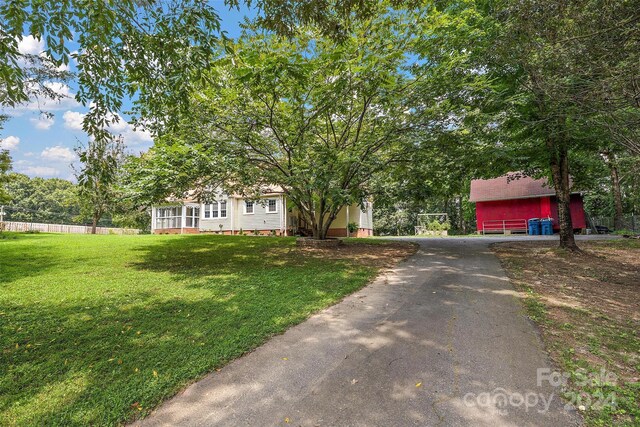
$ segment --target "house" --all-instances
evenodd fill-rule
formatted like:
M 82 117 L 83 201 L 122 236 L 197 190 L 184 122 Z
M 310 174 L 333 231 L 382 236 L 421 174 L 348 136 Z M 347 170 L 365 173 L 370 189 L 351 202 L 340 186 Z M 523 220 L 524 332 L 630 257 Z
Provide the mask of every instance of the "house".
M 248 199 L 238 195 L 229 195 L 221 193 L 207 201 L 202 202 L 190 197 L 180 200 L 168 200 L 163 204 L 152 206 L 151 231 L 156 234 L 186 234 L 209 233 L 234 235 L 242 233 L 246 234 L 277 235 L 311 235 L 311 230 L 298 209 L 288 202 L 286 195 L 281 189 L 266 189 L 257 199 Z M 358 204 L 342 208 L 328 230 L 328 237 L 348 237 L 348 223 L 356 223 L 358 227 L 357 232 L 351 233 L 351 237 L 365 237 L 373 235 L 372 226 L 372 203 L 365 202 L 362 209 Z
M 494 179 L 480 179 L 471 181 L 470 201 L 476 203 L 476 214 L 477 230 L 482 233 L 497 232 L 509 233 L 514 232 L 527 232 L 527 220 L 534 218 L 553 218 L 553 230 L 559 230 L 558 213 L 558 205 L 553 186 L 548 183 L 546 179 L 535 179 L 511 173 Z M 574 191 L 571 195 L 570 208 L 572 221 L 574 229 L 585 229 L 586 225 L 582 194 Z

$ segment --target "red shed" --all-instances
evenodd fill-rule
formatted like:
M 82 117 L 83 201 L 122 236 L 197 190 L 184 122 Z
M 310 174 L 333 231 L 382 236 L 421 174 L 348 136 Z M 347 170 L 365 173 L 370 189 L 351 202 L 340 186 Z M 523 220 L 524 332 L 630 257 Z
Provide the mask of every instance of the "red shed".
M 527 221 L 532 218 L 552 218 L 554 230 L 559 230 L 558 215 L 558 206 L 553 187 L 544 179 L 534 179 L 530 177 L 513 178 L 514 174 L 486 180 L 471 180 L 470 202 L 476 202 L 476 210 L 477 230 L 481 232 L 527 232 Z M 574 229 L 586 228 L 585 214 L 581 193 L 572 193 L 570 206 L 572 221 Z

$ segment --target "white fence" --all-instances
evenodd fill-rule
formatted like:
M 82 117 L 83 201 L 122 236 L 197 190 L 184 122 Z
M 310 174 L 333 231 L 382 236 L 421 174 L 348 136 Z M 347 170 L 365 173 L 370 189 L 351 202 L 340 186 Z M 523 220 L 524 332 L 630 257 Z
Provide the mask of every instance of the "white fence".
M 91 234 L 92 226 L 57 224 L 35 223 L 4 221 L 4 222 L 0 222 L 0 230 L 19 232 L 36 231 L 40 232 L 53 233 L 89 234 Z M 121 228 L 97 227 L 96 234 L 104 234 L 133 235 L 141 233 L 138 229 Z

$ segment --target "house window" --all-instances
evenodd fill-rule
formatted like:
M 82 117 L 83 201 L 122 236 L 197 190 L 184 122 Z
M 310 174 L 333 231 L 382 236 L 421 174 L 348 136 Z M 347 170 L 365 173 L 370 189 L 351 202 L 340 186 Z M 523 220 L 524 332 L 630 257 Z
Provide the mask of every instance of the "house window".
M 277 213 L 277 199 L 268 199 L 267 202 L 267 213 Z
M 223 219 L 227 218 L 227 201 L 212 201 L 204 205 L 204 218 L 206 219 L 215 218 L 219 218 Z
M 244 213 L 247 214 L 253 214 L 254 212 L 254 202 L 252 201 L 245 201 L 245 206 Z
M 227 216 L 227 202 L 225 201 L 220 201 L 219 205 L 220 211 L 220 218 L 226 218 Z
M 218 212 L 219 205 L 217 201 L 213 201 L 211 205 L 212 208 L 211 213 L 212 218 L 218 218 L 219 216 L 219 210 Z
M 177 228 L 181 228 L 182 212 L 182 207 L 162 207 L 156 209 L 156 221 L 155 228 L 158 229 Z
M 200 207 L 195 207 L 187 206 L 186 209 L 186 227 L 194 228 L 198 228 L 199 226 Z

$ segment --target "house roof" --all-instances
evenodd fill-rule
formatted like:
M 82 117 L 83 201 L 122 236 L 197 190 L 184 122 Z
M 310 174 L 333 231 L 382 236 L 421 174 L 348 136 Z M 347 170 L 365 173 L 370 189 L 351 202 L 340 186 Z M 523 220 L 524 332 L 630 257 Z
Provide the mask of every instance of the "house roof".
M 177 197 L 173 195 L 166 198 L 165 202 L 170 204 L 185 203 L 199 203 L 198 194 L 198 190 L 190 190 L 185 193 L 183 197 Z M 278 185 L 272 185 L 268 186 L 264 186 L 260 188 L 260 198 L 280 195 L 285 193 L 284 189 Z M 236 193 L 232 194 L 228 194 L 228 197 L 242 199 L 246 197 L 241 194 Z
M 491 179 L 479 179 L 471 181 L 470 202 L 477 202 L 531 198 L 549 196 L 555 196 L 555 191 L 553 187 L 546 179 L 536 179 L 516 173 L 510 173 L 500 177 Z

